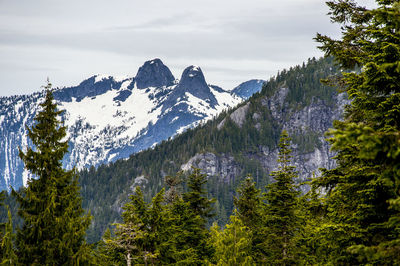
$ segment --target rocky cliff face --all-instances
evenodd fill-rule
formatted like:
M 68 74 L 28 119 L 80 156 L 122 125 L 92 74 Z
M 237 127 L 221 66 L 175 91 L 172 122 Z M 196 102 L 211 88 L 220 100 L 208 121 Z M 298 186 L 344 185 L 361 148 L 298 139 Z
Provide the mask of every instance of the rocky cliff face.
M 341 119 L 343 115 L 344 106 L 350 102 L 345 94 L 339 94 L 334 96 L 334 105 L 327 104 L 323 101 L 317 98 L 311 99 L 311 104 L 299 109 L 291 109 L 286 99 L 289 89 L 283 87 L 270 97 L 263 97 L 260 102 L 265 110 L 271 113 L 273 120 L 283 129 L 287 130 L 293 139 L 292 147 L 293 153 L 293 163 L 296 167 L 301 181 L 308 180 L 315 174 L 319 175 L 319 168 L 325 168 L 330 169 L 335 166 L 334 153 L 330 151 L 330 147 L 323 134 L 332 127 L 333 121 Z M 181 166 L 181 170 L 188 170 L 192 166 L 200 168 L 210 176 L 217 176 L 224 182 L 228 182 L 233 179 L 241 173 L 243 168 L 231 154 L 216 154 L 208 152 L 206 153 L 198 153 Z M 257 152 L 249 152 L 243 151 L 245 157 L 255 160 L 262 166 L 263 171 L 269 172 L 277 170 L 278 149 L 260 145 Z M 229 117 L 240 129 L 244 123 L 251 121 L 252 124 L 258 131 L 261 126 L 259 122 L 261 115 L 259 112 L 250 113 L 249 102 L 231 113 Z M 218 126 L 219 130 L 223 127 L 228 118 L 224 118 Z M 302 144 L 296 143 L 298 136 L 306 139 Z M 305 145 L 304 142 L 310 144 L 310 146 Z
M 162 61 L 158 58 L 153 60 L 145 62 L 145 64 L 141 67 L 139 69 L 135 77 L 136 83 L 136 88 L 141 89 L 152 87 L 161 87 L 163 86 L 168 87 L 173 85 L 175 79 L 168 67 L 164 65 Z

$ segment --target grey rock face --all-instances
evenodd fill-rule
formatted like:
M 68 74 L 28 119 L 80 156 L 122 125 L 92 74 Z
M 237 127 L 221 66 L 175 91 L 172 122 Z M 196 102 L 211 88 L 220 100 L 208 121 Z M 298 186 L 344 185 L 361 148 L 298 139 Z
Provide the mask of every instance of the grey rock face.
M 140 67 L 135 78 L 136 82 L 136 87 L 140 89 L 151 87 L 155 87 L 170 86 L 174 84 L 175 79 L 168 67 L 164 65 L 162 61 L 157 58 L 157 59 L 146 61 L 142 67 Z
M 202 169 L 203 173 L 207 174 L 207 176 L 219 176 L 224 182 L 228 182 L 233 179 L 240 174 L 241 170 L 238 164 L 237 164 L 232 156 L 224 154 L 218 156 L 212 153 L 204 153 L 202 154 L 197 154 L 193 157 L 185 164 L 182 165 L 181 168 L 184 171 L 189 171 L 192 166 Z
M 271 97 L 261 99 L 261 104 L 270 111 L 274 120 L 278 121 L 282 128 L 288 130 L 290 136 L 308 135 L 312 135 L 318 144 L 313 146 L 311 150 L 307 150 L 299 151 L 297 144 L 292 144 L 293 156 L 292 164 L 296 167 L 301 181 L 309 180 L 315 175 L 319 175 L 319 168 L 333 169 L 337 164 L 333 158 L 335 153 L 331 151 L 329 144 L 325 139 L 324 134 L 332 125 L 334 120 L 342 119 L 344 106 L 350 103 L 345 94 L 340 94 L 335 97 L 335 106 L 329 106 L 322 101 L 316 98 L 312 100 L 311 104 L 299 110 L 293 110 L 289 108 L 285 99 L 288 92 L 288 88 L 281 88 Z M 244 175 L 242 166 L 229 155 L 218 155 L 211 153 L 205 153 L 203 154 L 198 154 L 190 159 L 187 163 L 182 166 L 182 170 L 187 170 L 189 165 L 193 165 L 202 169 L 210 176 L 218 176 L 222 178 L 224 182 L 227 182 L 227 178 L 233 178 L 239 174 Z M 261 165 L 263 170 L 270 173 L 278 169 L 278 148 L 271 149 L 267 146 L 259 146 L 256 153 L 253 152 L 245 154 L 248 158 L 257 160 Z M 245 123 L 245 118 L 248 111 L 249 103 L 235 110 L 230 116 L 232 120 L 240 127 Z M 256 121 L 260 118 L 260 114 L 256 112 L 250 116 Z M 225 118 L 218 126 L 219 130 L 224 126 Z M 259 130 L 261 127 L 260 122 L 253 125 Z
M 245 121 L 246 116 L 248 112 L 248 110 L 250 106 L 250 102 L 249 102 L 245 105 L 240 107 L 230 114 L 230 119 L 240 128 L 241 128 Z M 220 122 L 220 124 L 216 127 L 220 130 L 226 122 L 226 119 L 225 119 Z
M 247 103 L 247 104 L 239 108 L 233 112 L 230 116 L 233 122 L 235 123 L 241 128 L 245 121 L 246 115 L 250 106 L 250 102 Z

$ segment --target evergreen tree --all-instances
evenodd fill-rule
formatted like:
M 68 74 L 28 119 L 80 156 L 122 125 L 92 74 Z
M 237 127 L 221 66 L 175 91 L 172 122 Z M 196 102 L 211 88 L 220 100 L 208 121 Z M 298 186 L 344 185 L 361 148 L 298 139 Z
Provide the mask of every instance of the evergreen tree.
M 344 73 L 342 78 L 332 80 L 346 91 L 353 102 L 347 107 L 344 122 L 335 122 L 334 129 L 330 131 L 332 148 L 339 153 L 336 157 L 338 165 L 335 169 L 327 171 L 318 179 L 318 183 L 328 190 L 327 201 L 329 223 L 325 224 L 323 232 L 326 237 L 320 241 L 326 245 L 331 264 L 397 264 L 400 260 L 400 237 L 399 233 L 400 209 L 398 204 L 400 193 L 400 147 L 400 32 L 400 3 L 396 0 L 376 0 L 377 8 L 369 10 L 349 0 L 327 1 L 330 10 L 331 20 L 341 25 L 343 38 L 337 40 L 318 34 L 316 38 L 321 44 L 321 49 L 328 55 L 333 55 L 343 67 L 351 68 L 357 65 L 361 66 L 361 72 Z
M 237 214 L 238 218 L 240 218 L 244 225 L 250 228 L 256 228 L 260 225 L 261 219 L 261 205 L 262 201 L 261 194 L 260 190 L 256 188 L 255 183 L 250 175 L 248 175 L 239 187 L 237 191 L 238 193 L 238 197 L 234 197 L 234 204 L 237 210 Z
M 18 261 L 16 254 L 15 255 L 14 244 L 15 236 L 13 230 L 12 218 L 10 210 L 7 207 L 8 211 L 8 220 L 5 226 L 5 233 L 1 242 L 2 258 L 0 265 L 16 265 Z
M 248 227 L 251 232 L 252 242 L 252 247 L 251 256 L 256 260 L 260 260 L 264 255 L 262 244 L 264 240 L 263 229 L 263 215 L 262 210 L 263 204 L 260 190 L 256 188 L 255 183 L 250 175 L 248 175 L 238 188 L 238 197 L 234 197 L 234 202 L 236 209 L 236 217 L 240 219 L 244 226 Z
M 65 139 L 66 129 L 57 118 L 63 111 L 58 111 L 56 105 L 53 101 L 53 96 L 50 82 L 46 87 L 45 101 L 41 104 L 42 109 L 35 117 L 35 124 L 31 129 L 27 128 L 29 137 L 36 149 L 27 148 L 26 152 L 20 151 L 20 156 L 25 164 L 25 168 L 38 178 L 28 180 L 26 189 L 19 193 L 13 191 L 19 204 L 18 213 L 23 220 L 23 227 L 17 231 L 17 244 L 19 261 L 26 265 L 69 265 L 82 262 L 86 256 L 85 232 L 90 223 L 90 217 L 84 214 L 84 210 L 82 209 L 77 176 L 74 170 L 67 171 L 62 168 L 62 160 L 68 149 L 68 140 Z
M 197 168 L 193 168 L 191 173 L 188 177 L 188 191 L 183 194 L 183 200 L 188 203 L 189 209 L 193 214 L 200 217 L 201 222 L 194 227 L 190 228 L 190 232 L 194 238 L 192 244 L 193 247 L 200 259 L 203 261 L 211 256 L 213 252 L 212 247 L 208 243 L 207 239 L 209 234 L 207 227 L 207 219 L 214 216 L 213 209 L 213 204 L 215 201 L 215 199 L 208 199 L 206 190 L 202 186 L 207 182 L 206 175 L 201 173 L 201 170 Z
M 190 207 L 188 202 L 185 202 L 181 197 L 177 197 L 171 205 L 169 205 L 170 225 L 168 228 L 169 236 L 169 248 L 168 252 L 164 252 L 171 258 L 171 261 L 178 265 L 201 265 L 204 261 L 203 255 L 204 251 L 198 254 L 198 250 L 204 246 L 204 241 L 208 236 L 208 231 L 204 230 L 204 221 L 200 216 L 195 214 Z
M 254 262 L 251 256 L 252 242 L 252 232 L 248 227 L 244 225 L 241 219 L 237 215 L 236 211 L 234 211 L 234 215 L 230 216 L 230 222 L 222 232 L 216 223 L 211 228 L 211 233 L 210 242 L 215 248 L 214 260 L 216 263 L 216 265 L 254 265 Z
M 189 203 L 190 207 L 195 214 L 200 216 L 204 220 L 204 224 L 206 224 L 208 218 L 214 217 L 213 208 L 213 204 L 215 201 L 215 199 L 208 199 L 206 190 L 204 189 L 204 185 L 207 181 L 206 175 L 201 173 L 201 169 L 193 168 L 191 173 L 188 177 L 188 192 L 183 194 L 183 199 Z
M 300 217 L 298 211 L 298 198 L 299 192 L 295 184 L 295 180 L 298 176 L 294 166 L 290 165 L 291 160 L 290 139 L 286 131 L 282 131 L 279 146 L 279 152 L 278 159 L 279 167 L 278 171 L 272 172 L 271 176 L 275 181 L 267 186 L 267 191 L 264 199 L 268 202 L 265 206 L 265 238 L 264 246 L 267 254 L 266 263 L 274 265 L 288 265 L 296 262 L 296 252 L 295 237 L 299 230 L 300 226 Z
M 109 233 L 104 236 L 103 245 L 104 247 L 102 252 L 105 257 L 111 258 L 115 261 L 121 263 L 120 258 L 123 257 L 127 265 L 140 264 L 159 264 L 170 263 L 171 254 L 167 253 L 173 248 L 173 237 L 169 228 L 168 220 L 169 216 L 166 207 L 162 204 L 164 200 L 164 188 L 153 198 L 151 204 L 147 204 L 143 198 L 143 194 L 140 187 L 136 187 L 134 194 L 130 196 L 130 201 L 123 208 L 123 223 L 115 224 L 115 237 L 110 237 Z
M 302 229 L 296 236 L 295 241 L 299 251 L 298 256 L 299 258 L 297 262 L 300 265 L 324 265 L 328 264 L 326 253 L 329 249 L 321 239 L 325 237 L 323 232 L 327 221 L 326 216 L 326 209 L 325 200 L 322 195 L 323 193 L 318 192 L 318 188 L 311 182 L 308 182 L 310 189 L 304 196 L 300 197 L 299 207 L 300 211 L 300 220 L 302 223 Z

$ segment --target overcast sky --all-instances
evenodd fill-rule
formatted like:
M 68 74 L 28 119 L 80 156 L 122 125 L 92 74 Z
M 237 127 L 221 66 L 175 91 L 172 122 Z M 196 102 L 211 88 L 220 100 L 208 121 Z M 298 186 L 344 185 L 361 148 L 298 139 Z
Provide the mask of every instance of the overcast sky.
M 323 0 L 195 0 L 149 0 L 145 1 L 127 0 L 96 0 L 90 1 L 78 0 L 0 0 L 0 96 L 32 93 L 39 90 L 48 76 L 54 86 L 72 86 L 95 74 L 105 74 L 119 76 L 135 76 L 138 69 L 145 61 L 158 57 L 169 67 L 176 78 L 180 78 L 183 69 L 190 65 L 200 65 L 208 83 L 218 85 L 226 89 L 231 89 L 248 79 L 268 79 L 279 70 L 301 63 L 309 58 L 323 56 L 313 39 L 317 31 L 334 37 L 339 35 L 338 27 L 331 24 L 327 14 L 328 10 Z M 364 4 L 372 1 L 362 0 Z

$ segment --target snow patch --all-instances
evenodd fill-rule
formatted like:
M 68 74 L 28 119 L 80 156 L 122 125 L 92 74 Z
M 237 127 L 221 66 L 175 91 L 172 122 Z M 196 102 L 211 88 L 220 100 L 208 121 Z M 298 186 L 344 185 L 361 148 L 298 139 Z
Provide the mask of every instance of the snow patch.
M 112 76 L 113 80 L 116 82 L 122 82 L 131 78 L 127 75 L 122 75 L 120 76 Z
M 105 79 L 108 79 L 112 76 L 108 75 L 103 75 L 99 74 L 95 76 L 95 83 L 99 82 Z
M 109 157 L 108 153 L 113 148 L 127 146 L 131 141 L 142 129 L 147 127 L 149 123 L 155 123 L 161 112 L 161 106 L 156 108 L 156 101 L 149 98 L 149 94 L 154 93 L 155 88 L 150 88 L 147 90 L 132 90 L 132 94 L 123 102 L 113 102 L 113 99 L 118 95 L 118 91 L 109 91 L 94 98 L 85 98 L 78 102 L 74 99 L 70 102 L 62 102 L 60 107 L 66 110 L 67 114 L 65 124 L 69 127 L 68 137 L 72 139 L 74 143 L 76 154 L 73 154 L 77 162 L 76 168 L 81 169 L 87 165 L 96 164 L 96 161 L 107 160 Z M 131 81 L 125 81 L 122 86 L 128 86 Z M 85 158 L 80 158 L 80 152 L 87 155 Z M 73 131 L 83 127 L 84 131 L 80 132 Z

